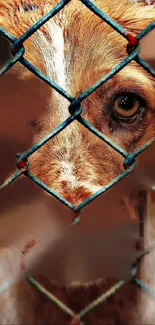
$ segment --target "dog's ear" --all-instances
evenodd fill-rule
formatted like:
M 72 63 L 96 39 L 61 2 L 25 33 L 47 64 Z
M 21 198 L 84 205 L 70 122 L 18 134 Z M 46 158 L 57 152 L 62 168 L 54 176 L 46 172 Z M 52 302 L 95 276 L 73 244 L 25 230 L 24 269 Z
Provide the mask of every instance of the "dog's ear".
M 135 1 L 127 0 L 129 1 L 124 1 L 124 10 L 122 10 L 122 15 L 120 16 L 119 14 L 119 23 L 125 27 L 126 29 L 134 34 L 137 34 L 145 28 L 151 23 L 155 20 L 155 0 L 133 0 Z
M 100 9 L 104 12 L 110 17 L 115 20 L 121 25 L 128 31 L 134 34 L 137 34 L 145 28 L 151 23 L 155 20 L 155 0 L 103 0 L 105 1 L 96 0 L 95 3 L 99 9 Z

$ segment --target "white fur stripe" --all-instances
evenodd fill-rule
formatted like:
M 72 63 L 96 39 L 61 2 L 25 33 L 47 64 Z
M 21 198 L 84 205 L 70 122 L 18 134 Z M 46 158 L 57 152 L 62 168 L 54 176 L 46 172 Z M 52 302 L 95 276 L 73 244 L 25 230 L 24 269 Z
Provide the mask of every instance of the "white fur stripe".
M 61 164 L 60 170 L 61 172 L 60 181 L 67 181 L 69 186 L 71 190 L 76 189 L 80 188 L 78 187 L 82 187 L 87 190 L 88 190 L 93 193 L 97 192 L 98 191 L 103 187 L 95 185 L 91 182 L 89 180 L 85 181 L 78 180 L 74 174 L 73 173 L 73 163 L 71 162 L 62 161 Z
M 42 53 L 46 71 L 47 76 L 65 90 L 67 91 L 67 82 L 66 63 L 64 55 L 64 42 L 63 31 L 59 24 L 57 24 L 53 21 L 46 22 L 46 30 L 50 38 L 50 42 L 41 30 L 36 31 L 39 35 L 37 44 L 40 49 Z M 52 91 L 52 97 L 56 97 L 57 112 L 59 113 L 60 123 L 65 120 L 68 116 L 68 107 L 69 103 L 56 91 Z

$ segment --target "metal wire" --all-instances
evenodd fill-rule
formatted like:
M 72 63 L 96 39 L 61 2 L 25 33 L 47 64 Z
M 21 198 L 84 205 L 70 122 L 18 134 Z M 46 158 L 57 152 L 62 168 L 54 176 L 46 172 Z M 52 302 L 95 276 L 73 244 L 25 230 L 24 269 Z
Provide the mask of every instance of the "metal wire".
M 46 15 L 43 17 L 32 26 L 22 35 L 17 39 L 14 37 L 7 31 L 0 27 L 0 33 L 10 41 L 12 42 L 11 50 L 13 57 L 4 65 L 0 71 L 1 76 L 7 72 L 13 66 L 18 62 L 19 62 L 34 74 L 54 89 L 60 94 L 68 100 L 70 104 L 68 108 L 71 116 L 58 126 L 46 136 L 28 150 L 22 154 L 17 154 L 17 164 L 18 170 L 9 177 L 0 187 L 1 190 L 16 180 L 23 174 L 34 182 L 50 194 L 55 197 L 76 214 L 76 220 L 79 221 L 78 214 L 85 206 L 89 204 L 97 197 L 112 187 L 131 172 L 136 167 L 136 157 L 149 147 L 154 140 L 154 138 L 137 150 L 130 154 L 105 135 L 100 132 L 91 124 L 81 116 L 82 110 L 82 101 L 95 91 L 95 90 L 108 81 L 111 77 L 115 75 L 132 61 L 134 60 L 142 67 L 153 76 L 155 76 L 155 71 L 143 60 L 139 56 L 140 47 L 139 42 L 142 38 L 155 28 L 155 22 L 153 22 L 149 25 L 135 37 L 127 32 L 123 27 L 95 6 L 95 4 L 88 0 L 79 0 L 90 10 L 101 19 L 109 25 L 123 37 L 127 40 L 127 56 L 116 66 L 108 73 L 79 96 L 74 98 L 58 85 L 40 71 L 27 60 L 24 57 L 25 50 L 24 43 L 29 37 L 68 4 L 72 0 L 62 0 Z M 124 171 L 101 189 L 76 207 L 53 190 L 47 186 L 29 171 L 28 157 L 50 140 L 71 124 L 75 119 L 96 136 L 118 152 L 124 159 Z M 79 325 L 82 317 L 83 317 L 102 303 L 109 297 L 115 294 L 120 288 L 128 283 L 131 279 L 135 285 L 144 290 L 153 297 L 155 297 L 155 293 L 136 277 L 137 267 L 137 263 L 151 250 L 146 250 L 142 255 L 138 257 L 132 267 L 130 280 L 126 281 L 121 281 L 117 283 L 111 288 L 86 307 L 77 315 L 63 303 L 39 284 L 36 280 L 30 277 L 26 280 L 31 284 L 73 319 L 79 319 Z M 75 223 L 75 218 L 72 222 Z M 131 46 L 132 51 L 129 50 Z

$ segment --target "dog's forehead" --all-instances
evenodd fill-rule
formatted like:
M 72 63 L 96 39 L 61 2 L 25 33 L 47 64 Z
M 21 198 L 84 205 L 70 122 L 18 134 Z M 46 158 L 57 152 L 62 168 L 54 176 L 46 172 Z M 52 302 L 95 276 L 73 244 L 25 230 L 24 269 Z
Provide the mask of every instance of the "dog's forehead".
M 46 52 L 49 61 L 57 57 L 52 55 L 57 51 L 57 56 L 61 60 L 60 56 L 63 51 L 64 60 L 65 58 L 66 69 L 76 75 L 76 79 L 80 72 L 84 72 L 86 77 L 87 73 L 90 74 L 90 72 L 95 71 L 96 77 L 96 82 L 101 72 L 102 76 L 104 70 L 109 71 L 125 57 L 126 53 L 124 45 L 126 41 L 120 34 L 116 34 L 112 27 L 111 27 L 100 19 L 89 10 L 84 8 L 81 3 L 78 8 L 73 8 L 73 6 L 66 6 L 63 11 L 58 14 L 52 19 L 51 19 L 35 33 L 34 38 L 29 39 L 28 42 L 35 41 L 40 48 L 40 52 Z M 31 47 L 29 47 L 29 51 L 28 56 L 31 52 Z M 35 55 L 33 46 L 32 48 L 33 52 L 33 56 Z M 38 58 L 37 48 L 36 46 L 36 53 Z M 39 42 L 41 38 L 43 42 Z M 117 42 L 116 40 L 117 35 Z
M 112 69 L 127 56 L 126 47 L 127 41 L 122 36 L 79 1 L 75 0 L 71 0 L 68 4 L 24 42 L 25 50 L 25 55 L 28 60 L 43 72 L 45 72 L 44 65 L 45 53 L 46 55 L 46 61 L 51 62 L 54 57 L 58 64 L 58 55 L 61 55 L 61 64 L 65 58 L 65 68 L 67 73 L 73 76 L 73 82 L 77 82 L 80 77 L 80 72 L 85 74 L 85 80 L 90 79 L 90 73 L 92 82 L 86 85 L 86 88 L 96 81 L 106 73 Z M 11 11 L 7 9 L 5 17 L 4 26 L 7 25 L 7 30 L 14 36 L 18 38 L 40 19 L 48 13 L 59 2 L 56 0 L 43 2 L 39 0 L 32 3 L 32 1 L 16 1 L 9 0 L 5 3 L 6 9 L 10 2 L 13 8 L 12 15 L 10 16 Z M 105 1 L 93 0 L 94 4 L 100 9 L 115 20 L 130 32 L 134 27 L 137 33 L 142 26 L 144 19 L 139 18 L 139 23 L 135 25 L 134 17 L 135 13 L 134 5 L 127 0 L 120 1 L 116 0 L 116 5 L 112 7 L 112 0 Z M 146 16 L 152 15 L 150 11 Z M 53 56 L 53 51 L 58 53 Z M 118 10 L 115 9 L 119 6 Z

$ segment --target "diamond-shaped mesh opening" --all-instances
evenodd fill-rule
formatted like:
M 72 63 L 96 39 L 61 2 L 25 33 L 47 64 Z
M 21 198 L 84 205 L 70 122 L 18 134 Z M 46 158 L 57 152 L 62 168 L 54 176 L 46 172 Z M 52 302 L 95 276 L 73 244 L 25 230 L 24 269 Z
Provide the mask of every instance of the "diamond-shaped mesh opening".
M 123 164 L 123 157 L 107 144 L 105 143 L 95 135 L 89 131 L 77 121 L 73 121 L 71 125 L 69 125 L 56 136 L 45 144 L 33 154 L 29 158 L 29 172 L 38 178 L 38 184 L 42 182 L 47 186 L 47 190 L 53 190 L 75 206 L 77 206 L 87 199 L 93 194 L 96 195 L 97 192 L 102 193 L 102 188 L 112 182 L 113 178 L 118 177 L 120 173 L 124 171 Z M 112 176 L 106 163 L 106 159 L 108 159 L 110 165 L 115 161 L 115 166 Z M 103 159 L 103 154 L 104 156 L 106 151 L 106 158 Z

